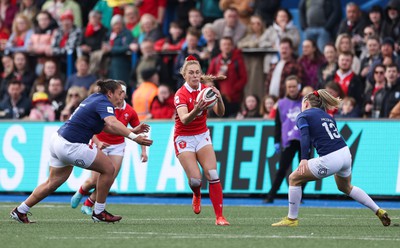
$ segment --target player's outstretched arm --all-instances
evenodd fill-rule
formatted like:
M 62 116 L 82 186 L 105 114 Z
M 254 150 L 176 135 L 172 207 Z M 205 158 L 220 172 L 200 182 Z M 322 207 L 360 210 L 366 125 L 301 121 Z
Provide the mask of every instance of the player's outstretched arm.
M 126 137 L 136 142 L 141 145 L 150 146 L 153 142 L 152 140 L 148 139 L 147 140 L 147 136 L 137 135 L 134 133 L 123 124 L 114 116 L 109 116 L 105 118 L 104 119 L 104 120 L 106 124 L 104 130 L 103 128 L 104 131 L 109 133 Z

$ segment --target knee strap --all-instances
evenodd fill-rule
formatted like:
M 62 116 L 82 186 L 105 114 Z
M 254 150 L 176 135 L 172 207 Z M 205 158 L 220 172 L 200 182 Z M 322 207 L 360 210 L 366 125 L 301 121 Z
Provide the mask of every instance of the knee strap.
M 190 178 L 190 186 L 193 187 L 200 187 L 201 185 L 201 179 L 194 178 Z
M 219 180 L 219 178 L 218 174 L 216 170 L 210 170 L 208 171 L 209 173 L 211 182 L 212 181 Z

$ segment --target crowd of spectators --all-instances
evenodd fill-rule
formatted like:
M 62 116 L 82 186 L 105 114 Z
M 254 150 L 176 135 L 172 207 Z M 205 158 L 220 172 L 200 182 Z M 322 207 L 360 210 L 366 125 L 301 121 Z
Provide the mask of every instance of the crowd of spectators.
M 253 118 L 274 119 L 278 100 L 286 96 L 285 78 L 296 75 L 302 85 L 298 90 L 304 93 L 323 88 L 344 100 L 340 109 L 328 111 L 331 115 L 341 118 L 398 118 L 400 114 L 400 0 L 389 0 L 386 5 L 375 5 L 363 11 L 356 3 L 350 2 L 341 7 L 341 0 L 300 0 L 298 4 L 299 28 L 295 25 L 291 11 L 281 7 L 281 0 L 140 0 L 124 1 L 102 0 L 0 0 L 0 50 L 1 58 L 0 73 L 0 119 L 26 119 L 42 121 L 66 121 L 84 98 L 97 89 L 93 85 L 98 78 L 110 78 L 126 82 L 128 86 L 128 102 L 132 104 L 141 119 L 172 119 L 174 115 L 173 95 L 184 82 L 179 70 L 188 54 L 198 59 L 205 74 L 222 75 L 227 78 L 213 82 L 223 96 L 226 107 L 225 118 Z

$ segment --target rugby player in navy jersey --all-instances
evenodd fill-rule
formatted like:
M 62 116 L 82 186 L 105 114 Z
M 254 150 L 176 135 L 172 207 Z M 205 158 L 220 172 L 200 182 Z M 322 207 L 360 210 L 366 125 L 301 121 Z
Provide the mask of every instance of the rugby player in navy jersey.
M 378 217 L 384 226 L 389 226 L 391 221 L 386 211 L 382 209 L 361 189 L 351 184 L 351 167 L 352 159 L 350 151 L 344 140 L 340 135 L 335 120 L 325 112 L 328 109 L 338 108 L 341 100 L 332 96 L 325 90 L 322 89 L 308 94 L 303 98 L 302 105 L 302 112 L 297 117 L 296 123 L 301 133 L 301 161 L 297 170 L 291 173 L 289 177 L 289 207 L 288 216 L 271 226 L 298 226 L 298 215 L 302 194 L 301 185 L 306 182 L 321 179 L 329 176 L 334 175 L 338 189 L 358 202 L 371 209 Z M 314 147 L 320 157 L 309 159 L 309 152 L 311 143 Z
M 114 180 L 114 168 L 112 160 L 98 149 L 89 145 L 89 142 L 93 135 L 99 133 L 103 130 L 110 133 L 126 137 L 142 145 L 150 146 L 153 141 L 144 136 L 133 133 L 126 126 L 116 119 L 114 112 L 114 108 L 121 101 L 124 94 L 120 83 L 114 80 L 107 79 L 98 81 L 99 92 L 91 95 L 83 101 L 71 116 L 69 120 L 52 136 L 50 143 L 50 174 L 48 179 L 34 190 L 28 198 L 17 207 L 12 210 L 10 214 L 12 218 L 22 223 L 33 223 L 28 219 L 27 214 L 31 208 L 53 192 L 66 181 L 71 173 L 74 166 L 95 171 L 100 173 L 97 184 L 97 194 L 92 217 L 95 222 L 114 222 L 119 221 L 122 217 L 113 215 L 105 210 L 106 198 Z

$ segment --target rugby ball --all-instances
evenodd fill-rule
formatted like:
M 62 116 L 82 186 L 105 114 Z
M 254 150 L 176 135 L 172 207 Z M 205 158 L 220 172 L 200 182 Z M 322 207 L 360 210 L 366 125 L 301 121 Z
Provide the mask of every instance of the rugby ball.
M 215 93 L 213 92 L 212 88 L 203 88 L 205 89 L 201 90 L 197 96 L 196 100 L 198 103 L 201 99 L 207 103 L 207 107 L 209 108 L 213 107 L 216 103 L 217 101 L 217 97 Z

